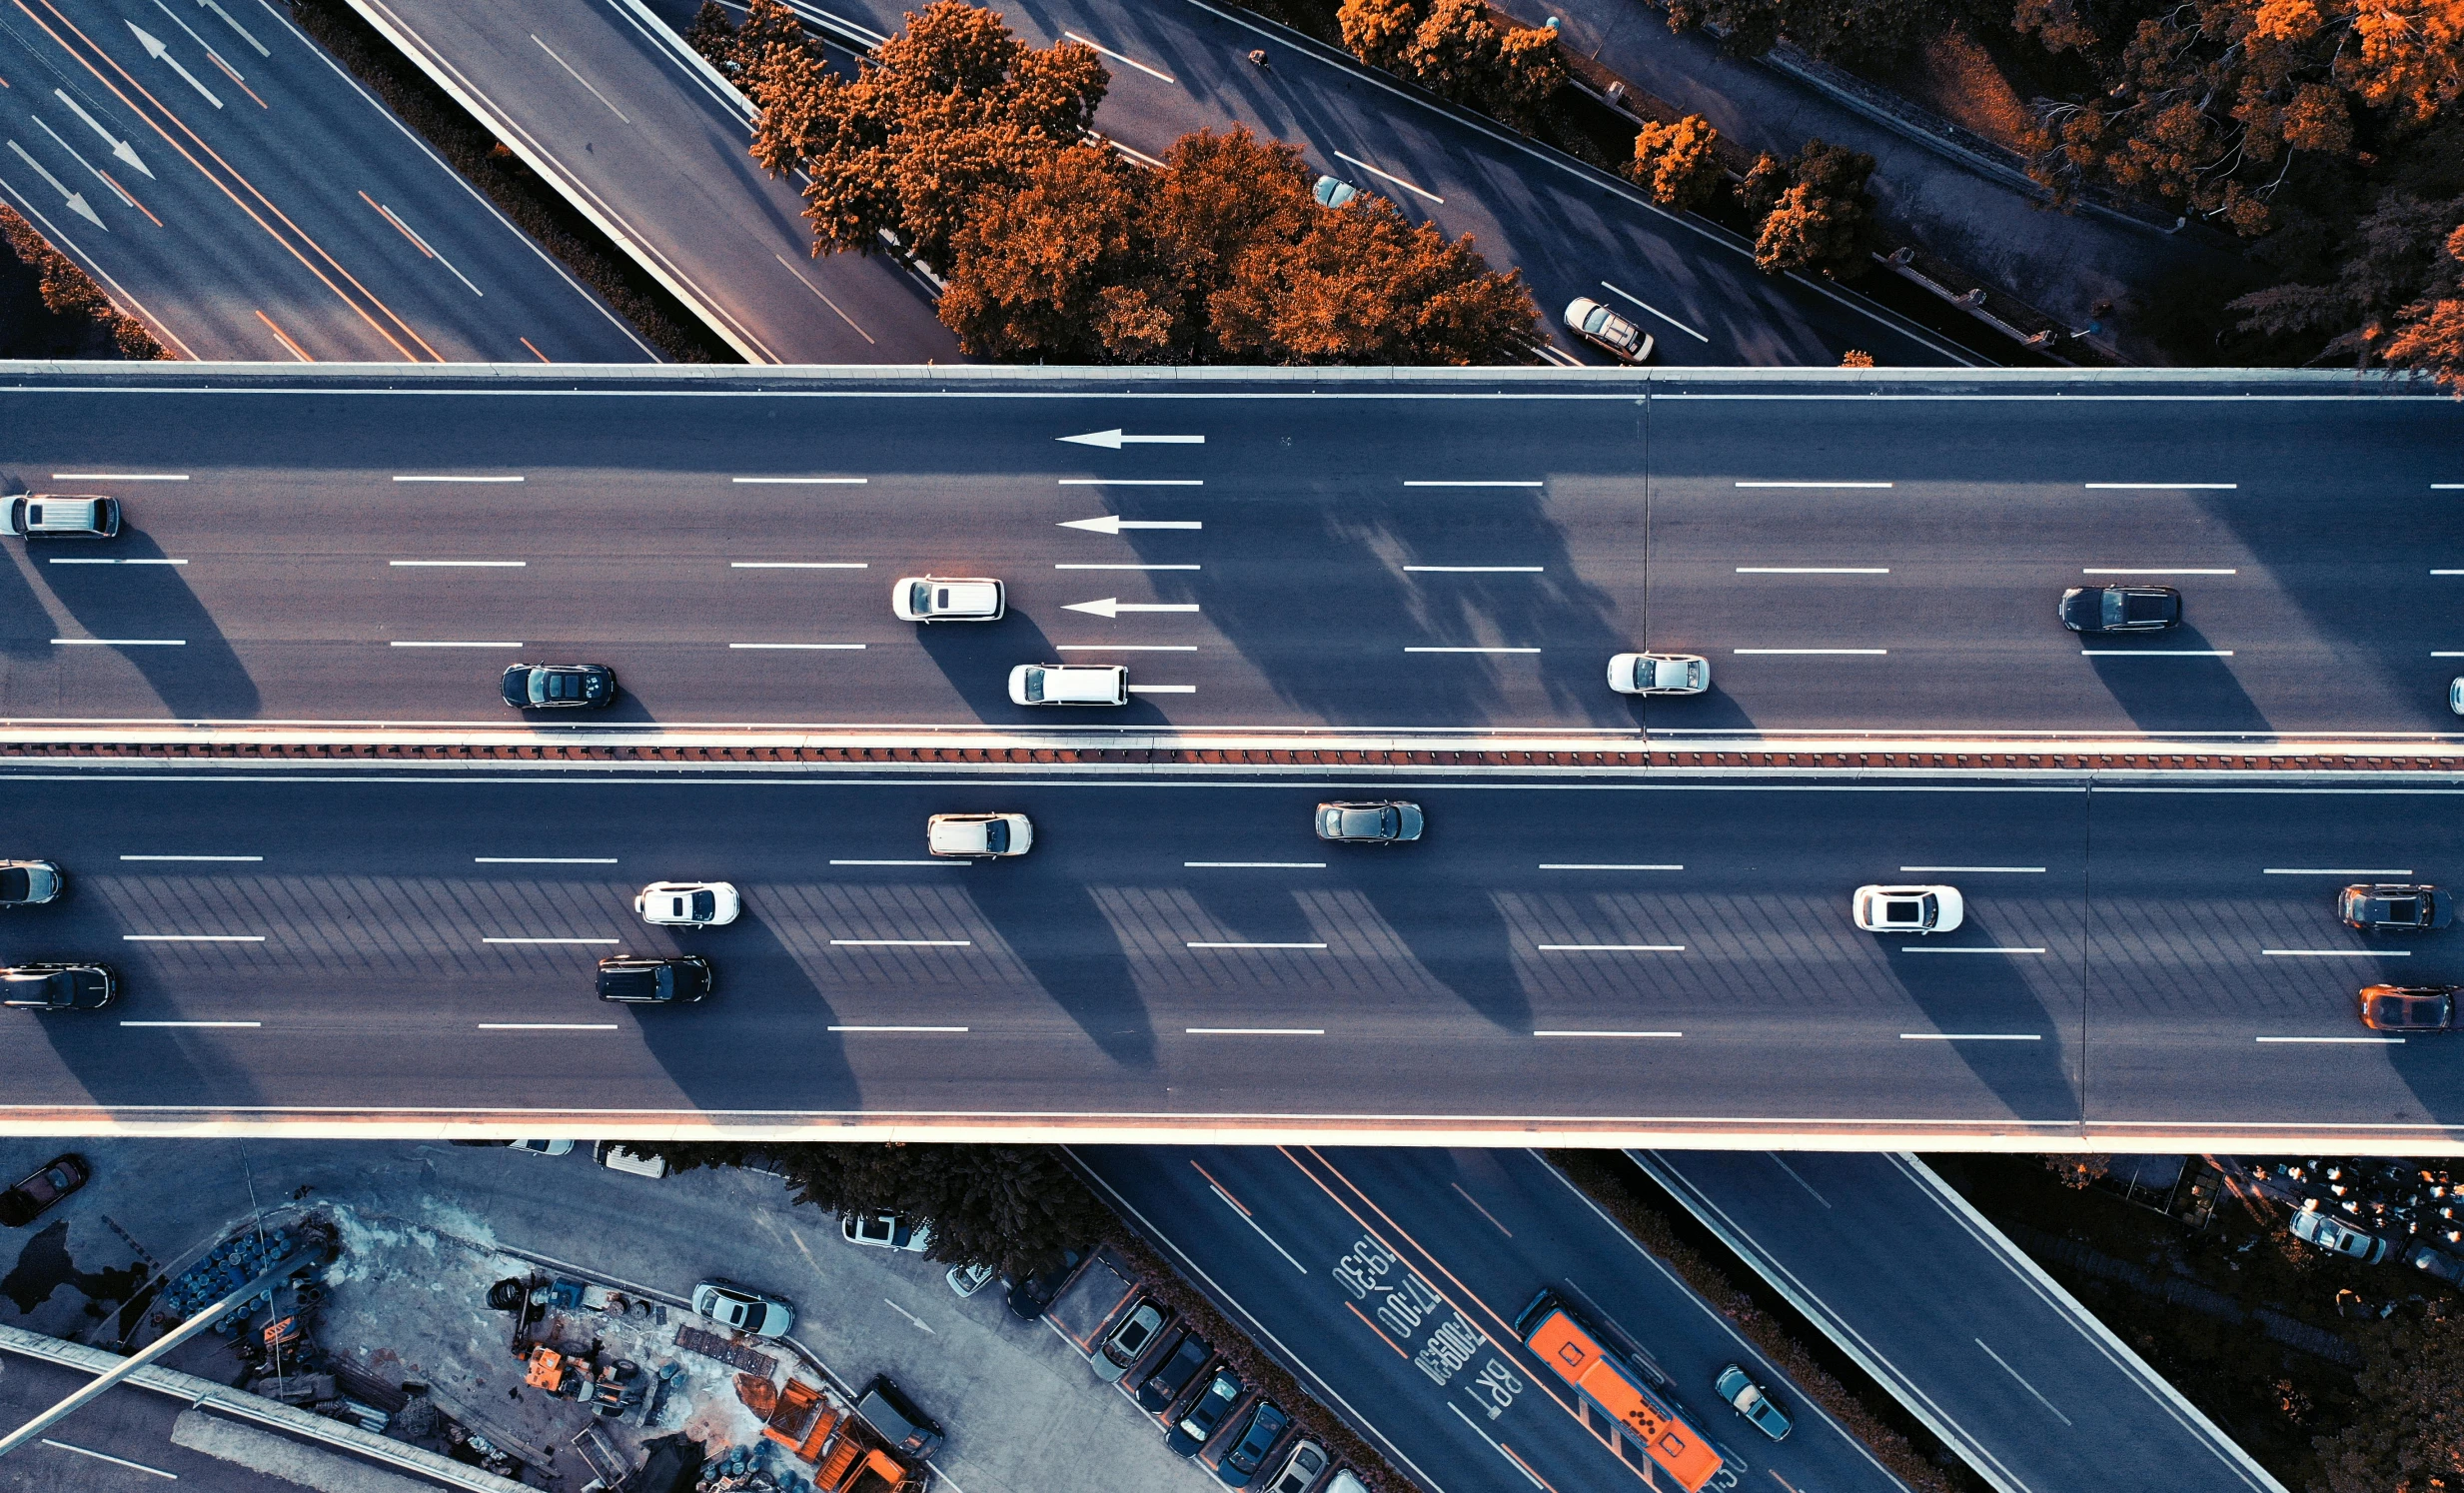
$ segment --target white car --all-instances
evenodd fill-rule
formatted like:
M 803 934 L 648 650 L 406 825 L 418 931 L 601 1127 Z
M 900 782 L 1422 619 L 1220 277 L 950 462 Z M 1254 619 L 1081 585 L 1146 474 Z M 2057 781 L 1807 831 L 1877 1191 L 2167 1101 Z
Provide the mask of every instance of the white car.
M 1008 676 L 1008 695 L 1012 703 L 1023 706 L 1119 706 L 1127 704 L 1126 668 L 1121 666 L 1051 665 L 1017 665 Z
M 935 856 L 958 857 L 995 857 L 1025 854 L 1034 841 L 1031 823 L 1025 814 L 1006 812 L 938 814 L 929 816 L 927 830 L 928 851 Z
M 1655 345 L 1654 338 L 1624 316 L 1589 298 L 1578 298 L 1568 305 L 1564 319 L 1570 331 L 1625 363 L 1639 365 L 1651 358 Z
M 1003 583 L 995 579 L 971 578 L 943 578 L 927 576 L 901 578 L 894 584 L 891 596 L 893 612 L 900 620 L 927 624 L 942 621 L 992 622 L 1005 616 L 1005 593 Z
M 1857 888 L 1852 902 L 1856 927 L 1873 932 L 1945 933 L 1960 927 L 1965 907 L 1958 889 L 1945 885 L 1892 885 L 1870 884 Z
M 636 912 L 648 923 L 667 926 L 706 927 L 730 923 L 740 914 L 740 897 L 730 882 L 661 882 L 645 886 L 633 901 Z
M 1617 693 L 1640 696 L 1701 694 L 1709 689 L 1711 670 L 1707 660 L 1699 656 L 1628 653 L 1613 656 L 1607 670 L 1608 683 Z
M 2448 698 L 2448 702 L 2452 713 L 2459 716 L 2464 716 L 2464 677 L 2458 677 L 2451 681 Z
M 793 1320 L 792 1306 L 783 1299 L 720 1279 L 707 1279 L 696 1285 L 690 1298 L 693 1311 L 728 1328 L 753 1336 L 780 1337 L 791 1331 Z
M 923 1252 L 928 1246 L 931 1235 L 929 1225 L 915 1225 L 896 1213 L 879 1212 L 842 1215 L 842 1236 L 851 1243 L 908 1252 Z

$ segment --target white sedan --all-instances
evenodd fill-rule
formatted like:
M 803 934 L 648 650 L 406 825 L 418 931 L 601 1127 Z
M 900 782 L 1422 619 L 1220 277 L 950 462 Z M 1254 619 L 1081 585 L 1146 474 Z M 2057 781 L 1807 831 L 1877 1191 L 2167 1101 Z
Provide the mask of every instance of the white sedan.
M 1004 584 L 997 579 L 961 578 L 903 577 L 894 584 L 891 596 L 894 615 L 904 621 L 926 623 L 945 621 L 992 622 L 1005 616 Z
M 927 836 L 929 853 L 937 856 L 982 858 L 1025 854 L 1033 842 L 1032 826 L 1026 814 L 1010 812 L 935 814 L 928 819 Z
M 1697 695 L 1709 690 L 1711 665 L 1701 656 L 1629 653 L 1614 655 L 1608 666 L 1608 683 L 1617 693 L 1642 696 L 1661 695 Z
M 1960 891 L 1948 885 L 1891 885 L 1869 884 L 1856 889 L 1852 903 L 1856 927 L 1873 932 L 1947 933 L 1958 928 L 1963 920 L 1964 904 Z
M 650 924 L 670 926 L 705 927 L 730 923 L 740 914 L 740 897 L 730 882 L 655 882 L 645 887 L 634 899 L 635 911 Z

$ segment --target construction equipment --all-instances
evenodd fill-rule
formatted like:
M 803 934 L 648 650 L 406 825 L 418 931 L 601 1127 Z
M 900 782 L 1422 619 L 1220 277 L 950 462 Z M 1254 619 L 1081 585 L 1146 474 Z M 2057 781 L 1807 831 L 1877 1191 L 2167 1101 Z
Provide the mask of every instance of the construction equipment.
M 812 1480 L 816 1493 L 905 1493 L 923 1488 L 924 1476 L 884 1448 L 867 1425 L 821 1386 L 791 1377 L 776 1390 L 774 1407 L 765 1424 L 763 1436 L 786 1447 L 798 1460 L 813 1466 Z

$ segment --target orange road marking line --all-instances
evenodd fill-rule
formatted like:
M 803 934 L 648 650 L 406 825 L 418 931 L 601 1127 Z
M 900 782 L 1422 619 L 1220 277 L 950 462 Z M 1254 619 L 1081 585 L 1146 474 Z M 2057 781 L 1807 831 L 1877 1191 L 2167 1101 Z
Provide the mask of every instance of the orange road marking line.
M 134 206 L 159 228 L 166 226 L 130 192 L 107 173 L 97 168 L 97 173 L 125 200 Z
M 1189 1162 L 1209 1183 L 1220 1195 L 1246 1217 L 1254 1218 L 1254 1214 L 1198 1163 L 1193 1159 Z
M 525 337 L 518 339 L 544 364 L 552 364 L 553 360 L 543 353 Z
M 246 84 L 242 76 L 209 47 L 206 54 L 229 78 L 232 82 L 259 104 L 261 108 L 270 109 L 269 105 L 251 89 Z
M 1400 1356 L 1410 1360 L 1412 1355 L 1398 1345 L 1380 1328 L 1371 1319 L 1361 1312 L 1356 1304 L 1348 1301 L 1344 1305 L 1374 1333 Z
M 420 248 L 425 257 L 435 258 L 434 252 L 418 239 L 387 209 L 362 190 L 358 194 L 391 225 L 416 247 Z
M 1498 1445 L 1500 1450 L 1531 1478 L 1550 1493 L 1556 1493 L 1554 1486 L 1524 1459 L 1511 1448 L 1501 1441 Z
M 256 310 L 254 314 L 273 334 L 300 362 L 311 363 L 315 361 L 296 341 L 286 334 L 261 310 Z

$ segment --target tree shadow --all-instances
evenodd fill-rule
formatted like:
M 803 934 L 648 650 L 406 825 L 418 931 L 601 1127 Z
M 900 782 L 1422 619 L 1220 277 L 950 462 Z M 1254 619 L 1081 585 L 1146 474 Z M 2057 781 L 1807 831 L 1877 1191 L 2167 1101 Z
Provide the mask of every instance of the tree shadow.
M 248 719 L 260 713 L 260 693 L 209 612 L 182 577 L 178 565 L 129 563 L 172 559 L 141 529 L 125 526 L 117 539 L 74 551 L 62 545 L 30 547 L 30 559 L 41 566 L 43 583 L 91 637 L 181 640 L 180 646 L 145 646 L 116 651 L 135 668 L 175 720 Z M 108 565 L 54 563 L 104 559 L 120 562 Z
M 1875 935 L 1892 941 L 1892 974 L 1934 1031 L 1963 1033 L 2040 1033 L 2040 1039 L 1924 1043 L 1949 1048 L 1981 1086 L 1998 1098 L 2010 1114 L 2025 1121 L 2077 1121 L 2084 1115 L 2083 1077 L 2067 1067 L 2067 1044 L 2079 1027 L 2077 1012 L 2056 1012 L 2032 986 L 2020 959 L 2054 960 L 2043 973 L 2061 965 L 2057 948 L 2046 955 L 2025 955 L 1907 952 L 1927 946 L 1921 939 Z M 1951 935 L 1936 935 L 1947 943 L 1994 945 L 2004 940 L 1973 916 Z
M 1364 853 L 1399 862 L 1391 867 L 1375 862 L 1348 867 L 1340 884 L 1361 894 L 1422 971 L 1485 1020 L 1512 1035 L 1528 1038 L 1534 1024 L 1531 1002 L 1519 970 L 1511 927 L 1491 889 L 1445 875 L 1443 838 L 1451 827 L 1432 811 L 1428 837 L 1439 841 Z M 1328 845 L 1330 862 L 1343 846 Z M 1456 823 L 1467 823 L 1469 814 L 1458 814 Z
M 1156 1067 L 1157 1045 L 1151 1017 L 1116 925 L 1085 884 L 987 873 L 970 889 L 975 908 L 1040 988 L 1118 1067 L 1149 1075 Z
M 2090 660 L 2100 681 L 2139 730 L 2150 732 L 2269 733 L 2270 723 L 2241 685 L 2226 658 L 2132 658 L 2128 654 L 2209 648 L 2206 636 L 2186 623 L 2143 641 L 2081 635 L 2081 648 L 2102 651 Z

